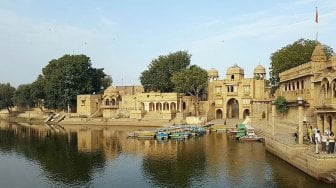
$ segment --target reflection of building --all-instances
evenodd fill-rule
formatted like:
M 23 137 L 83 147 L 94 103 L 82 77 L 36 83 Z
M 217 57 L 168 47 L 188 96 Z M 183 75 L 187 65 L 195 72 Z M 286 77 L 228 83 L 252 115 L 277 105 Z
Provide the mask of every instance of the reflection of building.
M 290 121 L 297 124 L 297 122 L 303 120 L 298 120 L 298 104 L 297 99 L 301 97 L 304 101 L 304 115 L 308 123 L 317 125 L 319 129 L 323 131 L 328 128 L 335 132 L 336 130 L 335 126 L 336 114 L 336 56 L 328 60 L 324 52 L 322 45 L 318 44 L 313 51 L 310 62 L 306 63 L 283 72 L 280 75 L 280 81 L 279 88 L 276 93 L 277 96 L 284 96 L 289 103 L 290 108 L 289 112 L 286 116 L 286 121 Z
M 88 152 L 97 151 L 102 149 L 103 135 L 103 131 L 101 130 L 78 130 L 77 135 L 77 139 L 78 149 L 79 151 Z
M 244 118 L 247 116 L 252 115 L 256 118 L 265 118 L 267 111 L 265 110 L 268 102 L 269 96 L 265 80 L 266 72 L 264 66 L 258 65 L 254 70 L 254 78 L 244 78 L 244 70 L 235 64 L 234 66 L 228 68 L 225 79 L 220 80 L 218 76 L 218 72 L 215 68 L 208 71 L 209 78 L 208 99 L 209 104 L 208 117 L 210 119 L 217 118 L 215 119 L 230 118 Z

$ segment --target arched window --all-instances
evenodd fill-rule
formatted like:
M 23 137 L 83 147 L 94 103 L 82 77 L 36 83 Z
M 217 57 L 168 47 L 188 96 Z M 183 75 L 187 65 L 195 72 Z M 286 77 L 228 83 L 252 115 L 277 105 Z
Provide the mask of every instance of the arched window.
M 186 102 L 183 101 L 182 105 L 182 109 L 185 110 L 186 110 L 187 106 L 186 108 Z
M 231 75 L 231 81 L 235 80 L 234 79 L 234 75 Z
M 299 90 L 300 89 L 299 85 L 299 81 L 297 81 L 297 87 L 295 87 Z
M 110 104 L 110 103 L 109 99 L 106 99 L 105 104 L 107 106 L 111 105 Z
M 171 111 L 176 110 L 176 103 L 174 102 L 173 101 L 170 105 L 170 107 Z

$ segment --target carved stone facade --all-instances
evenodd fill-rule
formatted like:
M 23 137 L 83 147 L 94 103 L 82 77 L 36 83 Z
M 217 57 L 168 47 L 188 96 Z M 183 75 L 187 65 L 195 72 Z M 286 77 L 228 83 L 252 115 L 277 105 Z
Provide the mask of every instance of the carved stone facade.
M 102 95 L 79 95 L 77 98 L 77 103 L 78 115 L 88 117 L 119 118 L 148 119 L 159 119 L 170 120 L 176 118 L 183 119 L 194 111 L 192 97 L 177 93 L 164 93 L 154 92 L 144 93 L 142 86 L 127 86 L 115 87 L 111 86 L 106 89 Z
M 209 105 L 207 114 L 208 119 L 237 118 L 242 119 L 248 116 L 252 116 L 259 119 L 264 118 L 268 115 L 267 107 L 269 102 L 269 91 L 266 86 L 266 80 L 265 82 L 266 72 L 264 66 L 258 65 L 254 70 L 254 78 L 244 78 L 244 69 L 243 69 L 236 65 L 228 68 L 225 79 L 219 79 L 218 72 L 215 68 L 208 71 L 209 80 L 208 95 L 208 103 L 204 103 Z
M 286 120 L 296 124 L 300 121 L 305 121 L 312 125 L 316 125 L 321 131 L 330 130 L 336 131 L 335 125 L 336 121 L 336 60 L 335 56 L 328 60 L 324 52 L 322 45 L 318 44 L 313 51 L 310 62 L 306 63 L 283 72 L 279 75 L 280 79 L 279 88 L 276 93 L 276 96 L 284 96 L 291 106 Z M 297 99 L 303 98 L 304 102 L 304 115 L 305 119 L 299 120 L 295 114 L 296 113 Z

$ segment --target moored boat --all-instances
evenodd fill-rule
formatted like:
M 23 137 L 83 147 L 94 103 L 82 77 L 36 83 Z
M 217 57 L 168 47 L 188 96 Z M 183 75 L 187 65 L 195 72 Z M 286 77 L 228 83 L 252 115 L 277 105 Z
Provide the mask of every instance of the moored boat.
M 138 138 L 143 139 L 154 139 L 156 135 L 156 132 L 154 131 L 139 131 L 138 134 Z
M 238 133 L 237 129 L 227 129 L 226 133 L 227 131 L 227 134 L 232 135 L 237 135 L 237 131 Z
M 241 141 L 260 141 L 260 143 L 263 139 L 263 138 L 258 136 L 254 134 L 254 135 L 251 134 L 249 135 L 244 136 L 239 139 Z
M 156 135 L 156 139 L 161 140 L 168 139 L 168 135 L 169 136 L 167 132 L 157 132 Z
M 249 125 L 245 125 L 245 129 L 246 135 L 239 138 L 239 140 L 244 141 L 262 141 L 262 137 L 260 137 L 256 135 L 253 127 Z
M 192 137 L 191 136 L 191 134 L 186 132 L 175 132 L 177 133 L 172 133 L 170 136 L 171 139 L 184 139 Z

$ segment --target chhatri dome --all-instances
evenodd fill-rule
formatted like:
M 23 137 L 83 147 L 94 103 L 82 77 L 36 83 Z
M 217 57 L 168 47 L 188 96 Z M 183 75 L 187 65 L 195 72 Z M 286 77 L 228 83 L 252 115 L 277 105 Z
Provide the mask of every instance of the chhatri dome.
M 228 74 L 244 74 L 244 69 L 240 67 L 236 64 L 228 68 L 227 73 Z
M 318 42 L 317 45 L 316 45 L 311 57 L 311 60 L 315 62 L 320 62 L 320 61 L 324 62 L 327 61 L 327 57 L 326 56 L 322 45 L 320 45 L 322 44 Z
M 255 66 L 254 73 L 255 74 L 266 74 L 266 72 L 265 68 L 261 65 L 259 64 L 256 68 Z
M 119 92 L 115 87 L 111 86 L 109 86 L 104 92 L 104 96 L 107 95 L 118 95 L 119 93 Z
M 210 77 L 214 77 L 212 78 L 217 77 L 218 77 L 218 70 L 217 70 L 213 68 L 208 71 L 208 76 Z

